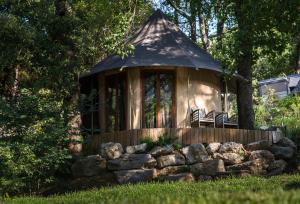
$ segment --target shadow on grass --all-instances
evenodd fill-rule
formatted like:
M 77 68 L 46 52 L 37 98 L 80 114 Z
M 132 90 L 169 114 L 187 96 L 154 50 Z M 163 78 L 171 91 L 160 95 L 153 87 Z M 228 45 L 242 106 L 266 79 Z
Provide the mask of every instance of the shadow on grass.
M 295 190 L 300 189 L 300 182 L 298 182 L 294 181 L 296 182 L 291 182 L 285 185 L 285 189 L 288 190 Z

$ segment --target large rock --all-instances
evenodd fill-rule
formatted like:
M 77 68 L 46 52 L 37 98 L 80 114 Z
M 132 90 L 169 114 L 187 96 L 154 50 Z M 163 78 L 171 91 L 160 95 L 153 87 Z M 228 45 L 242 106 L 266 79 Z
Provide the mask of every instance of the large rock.
M 95 176 L 100 174 L 106 171 L 106 160 L 99 155 L 92 155 L 79 159 L 74 163 L 73 164 L 71 168 L 73 176 L 76 177 L 84 177 Z
M 156 166 L 156 160 L 149 154 L 125 154 L 120 157 L 120 158 L 113 160 L 109 160 L 107 163 L 107 168 L 110 170 L 124 170 L 133 169 L 148 168 L 152 168 Z
M 189 166 L 185 165 L 180 165 L 182 166 L 169 166 L 162 169 L 158 169 L 157 172 L 157 176 L 165 176 L 171 174 L 175 174 L 187 172 L 190 170 Z
M 147 148 L 147 144 L 146 143 L 142 143 L 142 144 L 131 146 L 127 146 L 126 149 L 126 153 L 132 154 L 137 153 L 145 153 Z
M 275 159 L 274 155 L 269 151 L 267 150 L 258 150 L 251 152 L 249 159 L 250 160 L 261 159 L 266 161 L 267 164 L 268 162 L 268 164 L 274 161 Z
M 120 143 L 116 143 L 110 142 L 109 143 L 105 143 L 101 144 L 101 156 L 102 156 L 107 159 L 116 159 L 120 157 L 122 155 L 123 151 L 122 145 Z
M 293 141 L 286 137 L 282 137 L 276 144 L 279 146 L 287 147 L 291 147 L 292 148 L 296 151 L 297 150 L 297 146 Z
M 185 164 L 185 160 L 184 156 L 176 152 L 175 154 L 167 155 L 158 157 L 157 160 L 157 164 L 158 168 L 162 168 L 168 166 L 184 165 Z
M 203 163 L 197 163 L 190 166 L 191 172 L 196 176 L 203 175 L 214 176 L 218 174 L 218 173 L 225 172 L 225 168 L 223 160 L 217 159 L 213 160 L 210 160 L 206 161 Z
M 230 165 L 232 166 L 227 166 L 226 169 L 228 171 L 232 171 L 239 170 L 237 171 L 243 170 L 247 170 L 254 174 L 265 174 L 267 169 L 269 165 L 270 164 L 266 163 L 266 160 L 262 159 L 257 159 L 248 161 L 245 162 L 240 164 Z
M 244 157 L 239 154 L 235 153 L 224 153 L 222 154 L 218 153 L 214 153 L 214 158 L 218 159 L 222 159 L 226 165 L 230 165 L 242 163 L 242 162 L 244 159 Z
M 271 176 L 282 174 L 287 166 L 287 162 L 283 160 L 275 160 L 275 161 L 271 163 L 267 169 L 269 171 L 268 175 Z
M 186 181 L 184 182 L 188 181 L 190 182 L 195 180 L 194 176 L 190 173 L 180 173 L 178 174 L 173 174 L 165 176 L 160 178 L 160 180 L 167 181 Z
M 250 151 L 261 150 L 267 150 L 270 146 L 270 144 L 268 140 L 262 140 L 254 142 L 253 142 L 246 145 L 246 150 Z
M 295 152 L 293 148 L 291 147 L 284 147 L 276 145 L 274 145 L 270 147 L 270 151 L 274 154 L 276 158 L 281 159 L 291 159 L 293 156 Z
M 149 153 L 150 154 L 154 157 L 162 156 L 165 155 L 172 154 L 174 152 L 174 148 L 170 145 L 166 145 L 168 146 L 162 146 L 164 147 L 158 146 L 154 147 Z
M 233 142 L 227 142 L 223 144 L 222 144 L 219 150 L 219 153 L 231 153 L 244 154 L 244 148 L 242 144 Z
M 156 177 L 156 169 L 138 169 L 134 170 L 127 170 L 115 171 L 114 173 L 118 182 L 118 183 L 122 184 L 129 183 L 133 183 L 150 181 Z
M 220 150 L 221 144 L 222 143 L 210 143 L 206 148 L 207 153 L 211 155 L 214 155 L 212 154 L 218 152 L 219 148 Z
M 209 160 L 210 158 L 207 153 L 205 148 L 203 144 L 192 144 L 192 145 L 182 148 L 181 152 L 183 153 L 187 160 L 187 163 L 190 164 L 196 163 L 199 162 L 203 162 Z

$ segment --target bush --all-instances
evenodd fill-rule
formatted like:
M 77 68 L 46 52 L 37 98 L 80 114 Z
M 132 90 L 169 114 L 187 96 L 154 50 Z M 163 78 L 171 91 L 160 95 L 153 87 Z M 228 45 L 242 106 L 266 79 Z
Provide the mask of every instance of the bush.
M 160 136 L 157 141 L 154 141 L 151 137 L 147 137 L 140 142 L 143 143 L 147 143 L 147 149 L 150 150 L 154 147 L 157 146 L 162 146 L 171 145 L 176 149 L 180 149 L 182 147 L 181 144 L 180 144 L 176 142 L 177 138 L 168 137 L 165 135 L 161 136 Z
M 266 98 L 259 98 L 258 103 L 255 107 L 256 118 L 257 126 L 286 126 L 286 135 L 293 140 L 299 144 L 300 144 L 300 122 L 299 124 L 300 118 L 300 95 L 291 95 L 279 100 L 275 96 L 273 90 L 269 90 Z
M 16 101 L 9 101 L 4 98 L 0 99 L 0 111 L 1 115 L 0 122 L 0 135 L 2 135 L 0 142 L 0 193 L 6 195 L 20 193 L 33 193 L 37 192 L 46 186 L 54 182 L 58 172 L 62 172 L 69 158 L 71 158 L 67 148 L 68 138 L 68 129 L 65 124 L 62 114 L 62 103 L 55 100 L 52 94 L 46 90 L 41 90 L 37 93 L 24 89 Z

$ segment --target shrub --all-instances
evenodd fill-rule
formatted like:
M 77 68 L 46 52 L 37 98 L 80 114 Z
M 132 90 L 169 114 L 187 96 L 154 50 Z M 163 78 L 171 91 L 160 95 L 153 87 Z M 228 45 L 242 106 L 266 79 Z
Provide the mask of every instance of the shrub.
M 23 90 L 16 101 L 9 101 L 4 98 L 0 99 L 0 111 L 1 115 L 0 122 L 0 135 L 5 138 L 0 140 L 0 194 L 34 193 L 40 190 L 44 187 L 54 182 L 58 172 L 62 172 L 70 156 L 67 148 L 68 138 L 68 128 L 65 124 L 62 114 L 62 103 L 54 99 L 52 94 L 46 90 L 41 90 L 37 93 L 27 90 Z
M 157 146 L 161 146 L 172 145 L 175 149 L 179 149 L 183 146 L 182 145 L 176 142 L 177 138 L 169 137 L 166 136 L 168 135 L 162 135 L 164 136 L 160 136 L 157 141 L 155 141 L 150 137 L 146 137 L 145 139 L 141 140 L 141 143 L 147 143 L 147 149 L 150 150 L 154 147 Z

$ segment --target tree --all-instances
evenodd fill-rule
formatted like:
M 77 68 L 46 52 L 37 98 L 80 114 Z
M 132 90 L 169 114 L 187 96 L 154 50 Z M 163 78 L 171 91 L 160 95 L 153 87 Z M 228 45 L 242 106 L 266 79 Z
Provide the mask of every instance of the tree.
M 21 190 L 27 193 L 29 189 L 37 190 L 47 184 L 47 179 L 56 175 L 56 171 L 66 162 L 66 143 L 61 142 L 69 139 L 70 133 L 74 134 L 74 129 L 70 128 L 78 109 L 78 76 L 87 71 L 97 62 L 113 52 L 124 56 L 131 50 L 131 46 L 125 44 L 126 39 L 144 19 L 149 13 L 151 6 L 143 0 L 115 1 L 104 0 L 100 1 L 95 0 L 87 1 L 50 0 L 6 1 L 2 0 L 0 4 L 0 63 L 0 112 L 6 115 L 0 116 L 0 136 L 8 136 L 16 139 L 4 142 L 0 144 L 1 151 L 0 160 L 6 163 L 0 163 L 1 179 L 5 174 L 5 183 L 0 183 L 0 191 L 4 189 L 2 184 L 18 181 L 15 185 L 5 185 L 13 187 L 8 192 L 17 192 Z M 55 152 L 58 148 L 62 150 L 57 152 L 57 164 L 54 160 L 47 171 L 41 167 L 47 168 L 47 161 L 51 157 L 55 158 Z M 26 150 L 29 156 L 25 153 L 18 156 L 18 151 Z M 46 92 L 47 97 L 39 93 Z M 37 160 L 41 162 L 40 169 Z M 20 167 L 14 160 L 21 164 Z M 45 147 L 41 146 L 45 142 Z

